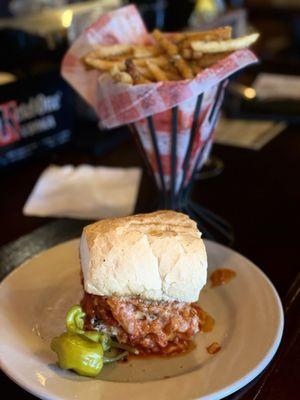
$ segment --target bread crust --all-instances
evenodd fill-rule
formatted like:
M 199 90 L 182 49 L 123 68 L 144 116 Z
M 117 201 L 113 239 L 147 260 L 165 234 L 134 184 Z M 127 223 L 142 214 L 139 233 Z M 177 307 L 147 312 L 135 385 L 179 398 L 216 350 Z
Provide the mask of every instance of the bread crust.
M 206 283 L 207 273 L 207 258 L 204 244 L 195 222 L 184 214 L 168 210 L 145 214 L 140 214 L 127 217 L 102 220 L 85 227 L 82 234 L 80 246 L 81 263 L 84 279 L 84 285 L 85 291 L 91 294 L 106 296 L 139 297 L 149 300 L 174 300 L 186 302 L 193 302 L 198 300 L 199 292 Z

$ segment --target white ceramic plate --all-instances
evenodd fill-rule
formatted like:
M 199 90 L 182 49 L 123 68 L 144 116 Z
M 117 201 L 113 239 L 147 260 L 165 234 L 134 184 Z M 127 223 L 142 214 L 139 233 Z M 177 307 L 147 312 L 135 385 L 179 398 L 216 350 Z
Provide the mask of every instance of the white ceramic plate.
M 281 339 L 283 327 L 283 313 L 279 298 L 272 284 L 262 272 L 248 260 L 231 250 L 213 242 L 206 241 L 209 263 L 209 273 L 218 268 L 226 267 L 236 271 L 237 277 L 224 286 L 212 288 L 208 285 L 202 292 L 199 300 L 202 307 L 215 318 L 216 324 L 213 332 L 196 335 L 196 348 L 187 354 L 167 359 L 161 358 L 135 359 L 123 364 L 117 364 L 105 367 L 99 378 L 91 379 L 80 377 L 71 372 L 60 370 L 55 363 L 56 358 L 49 348 L 50 339 L 64 330 L 64 315 L 68 307 L 79 301 L 81 294 L 78 254 L 78 240 L 73 240 L 54 247 L 33 258 L 14 271 L 0 284 L 0 326 L 1 332 L 0 355 L 1 367 L 6 374 L 23 388 L 41 398 L 48 399 L 105 400 L 122 399 L 126 400 L 149 399 L 153 400 L 172 399 L 220 399 L 244 386 L 262 371 L 274 356 Z M 220 343 L 222 347 L 221 351 L 214 355 L 209 355 L 205 348 L 214 341 Z

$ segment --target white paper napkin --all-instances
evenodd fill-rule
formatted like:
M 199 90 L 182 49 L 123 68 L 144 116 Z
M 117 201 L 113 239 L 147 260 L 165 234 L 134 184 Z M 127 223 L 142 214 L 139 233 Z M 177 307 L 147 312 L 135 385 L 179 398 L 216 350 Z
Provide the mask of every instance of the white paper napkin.
M 23 209 L 24 215 L 65 217 L 69 217 L 83 219 L 97 219 L 118 216 L 123 216 L 133 214 L 138 192 L 141 176 L 141 168 L 122 168 L 100 167 L 93 167 L 89 165 L 83 165 L 76 167 L 69 165 L 61 167 L 53 165 L 48 167 L 41 175 L 38 180 Z

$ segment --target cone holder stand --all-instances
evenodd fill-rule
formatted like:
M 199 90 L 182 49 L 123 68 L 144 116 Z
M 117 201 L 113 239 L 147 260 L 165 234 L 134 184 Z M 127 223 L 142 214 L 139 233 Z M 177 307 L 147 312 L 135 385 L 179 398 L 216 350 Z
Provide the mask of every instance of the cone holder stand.
M 178 105 L 171 109 L 172 117 L 170 155 L 170 189 L 167 189 L 166 185 L 161 156 L 159 149 L 157 135 L 154 122 L 152 116 L 147 117 L 147 121 L 155 157 L 159 179 L 159 199 L 157 205 L 157 209 L 169 209 L 183 212 L 187 214 L 196 221 L 200 230 L 206 238 L 219 241 L 231 245 L 234 239 L 233 230 L 231 224 L 213 212 L 194 202 L 190 197 L 191 189 L 197 173 L 202 166 L 207 148 L 211 142 L 211 136 L 206 140 L 196 158 L 190 178 L 188 183 L 186 182 L 189 169 L 191 156 L 194 142 L 199 128 L 198 121 L 201 109 L 203 94 L 199 94 L 197 99 L 194 111 L 192 126 L 190 132 L 188 144 L 182 167 L 183 173 L 180 185 L 176 191 L 177 150 Z M 209 115 L 209 120 L 212 124 L 212 132 L 217 121 L 219 110 L 217 106 L 223 89 L 223 81 L 218 85 L 215 101 Z M 142 152 L 152 174 L 154 177 L 154 172 L 141 143 L 138 140 L 140 149 Z M 134 133 L 134 137 L 139 138 L 133 123 L 130 127 Z

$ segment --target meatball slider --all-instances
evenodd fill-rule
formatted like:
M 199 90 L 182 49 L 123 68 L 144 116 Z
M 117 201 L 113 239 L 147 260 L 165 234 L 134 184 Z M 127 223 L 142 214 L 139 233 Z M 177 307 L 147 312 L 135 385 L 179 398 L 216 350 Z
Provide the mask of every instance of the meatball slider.
M 160 211 L 152 213 L 136 215 L 122 218 L 106 219 L 87 226 L 83 230 L 80 246 L 80 253 L 84 290 L 84 295 L 81 304 L 85 314 L 85 329 L 101 331 L 117 339 L 119 343 L 130 345 L 143 353 L 157 353 L 168 354 L 186 350 L 190 340 L 201 328 L 201 310 L 194 302 L 198 301 L 199 292 L 206 283 L 207 273 L 207 258 L 204 244 L 196 224 L 186 215 L 172 211 Z

